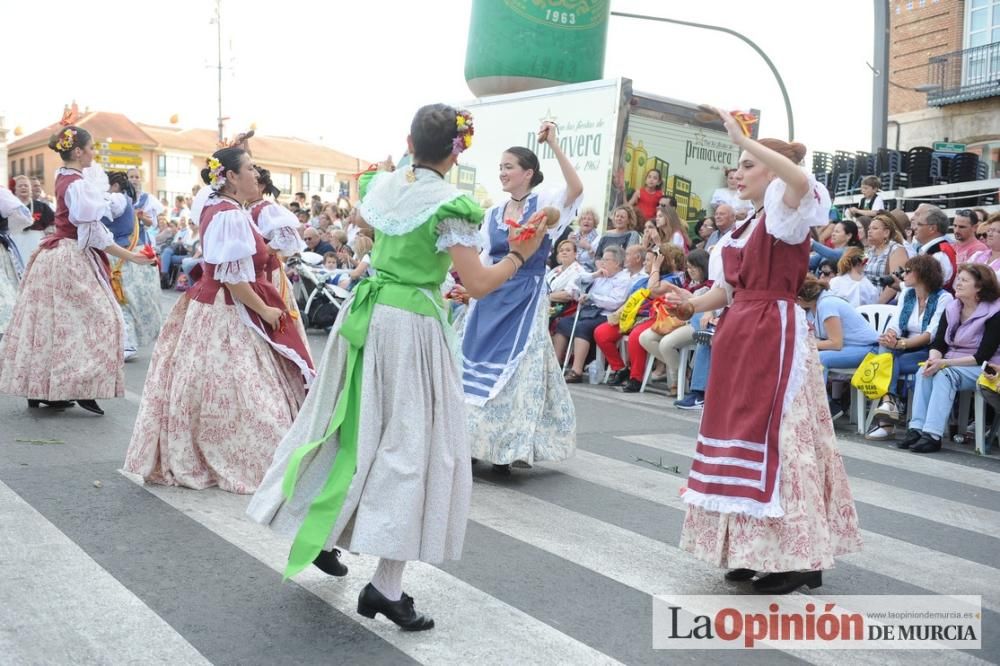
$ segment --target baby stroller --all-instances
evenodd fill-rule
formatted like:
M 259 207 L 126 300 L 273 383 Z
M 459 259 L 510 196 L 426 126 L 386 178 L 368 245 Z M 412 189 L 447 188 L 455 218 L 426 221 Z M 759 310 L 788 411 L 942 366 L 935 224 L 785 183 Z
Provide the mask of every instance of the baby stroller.
M 293 282 L 294 292 L 303 320 L 303 325 L 307 328 L 327 329 L 333 325 L 339 313 L 342 303 L 349 296 L 349 292 L 326 282 L 332 275 L 321 266 L 322 257 L 316 253 L 305 252 L 300 256 L 293 256 L 286 261 L 286 270 Z

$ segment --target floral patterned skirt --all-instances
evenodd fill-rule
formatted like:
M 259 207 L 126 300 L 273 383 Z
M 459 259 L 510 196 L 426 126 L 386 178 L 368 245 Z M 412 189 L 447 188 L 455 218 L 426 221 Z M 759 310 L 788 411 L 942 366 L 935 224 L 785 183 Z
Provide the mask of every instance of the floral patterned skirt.
M 779 490 L 784 516 L 779 518 L 756 518 L 734 513 L 723 514 L 688 505 L 679 547 L 707 562 L 728 569 L 745 568 L 760 572 L 776 572 L 829 569 L 833 567 L 835 557 L 861 550 L 862 546 L 856 510 L 829 413 L 825 408 L 815 409 L 827 399 L 822 372 L 814 344 L 809 344 L 805 378 L 798 394 L 782 417 L 780 432 L 780 471 Z
M 12 315 L 19 289 L 19 280 L 11 253 L 0 244 L 0 336 L 2 336 Z
M 62 239 L 53 248 L 38 250 L 29 261 L 12 316 L 0 345 L 0 393 L 45 400 L 99 399 L 124 396 L 123 327 L 121 311 L 108 283 L 98 272 L 93 252 L 79 249 L 76 239 Z
M 509 464 L 519 460 L 531 464 L 537 461 L 561 461 L 573 456 L 576 446 L 576 422 L 574 405 L 550 340 L 548 330 L 548 299 L 543 294 L 539 299 L 530 337 L 514 374 L 496 396 L 481 406 L 466 404 L 469 439 L 474 457 L 496 464 Z
M 143 477 L 147 482 L 200 489 L 215 486 L 230 492 L 247 494 L 255 491 L 269 466 L 276 447 L 290 427 L 306 395 L 300 373 L 294 365 L 273 351 L 267 343 L 240 320 L 235 306 L 224 304 L 224 290 L 220 290 L 215 303 L 207 304 L 182 297 L 173 308 L 161 332 L 149 366 L 139 410 L 123 470 Z
M 122 267 L 122 285 L 127 302 L 122 307 L 126 328 L 126 347 L 136 348 L 147 345 L 155 340 L 163 324 L 163 316 L 160 305 L 161 295 L 159 273 L 155 265 L 140 265 L 124 260 Z M 120 261 L 112 258 L 113 265 Z

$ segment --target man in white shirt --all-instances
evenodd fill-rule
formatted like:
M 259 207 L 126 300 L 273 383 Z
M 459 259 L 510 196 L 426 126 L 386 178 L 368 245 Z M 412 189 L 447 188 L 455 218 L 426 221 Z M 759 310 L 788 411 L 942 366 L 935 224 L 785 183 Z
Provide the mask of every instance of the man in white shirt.
M 928 204 L 921 204 L 914 213 L 913 220 L 915 227 L 915 239 L 918 244 L 918 254 L 925 254 L 932 255 L 940 263 L 944 278 L 945 289 L 951 292 L 954 278 L 957 268 L 957 259 L 955 249 L 945 238 L 950 224 L 947 215 L 938 207 Z

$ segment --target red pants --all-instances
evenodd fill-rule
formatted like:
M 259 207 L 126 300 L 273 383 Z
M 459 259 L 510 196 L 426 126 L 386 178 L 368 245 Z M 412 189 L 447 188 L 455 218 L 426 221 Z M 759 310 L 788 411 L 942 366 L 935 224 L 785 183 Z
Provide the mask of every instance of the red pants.
M 618 350 L 618 343 L 622 336 L 618 325 L 603 323 L 594 330 L 594 336 L 595 342 L 606 358 L 612 371 L 617 371 L 626 366 Z M 634 326 L 629 333 L 627 347 L 630 364 L 630 377 L 640 382 L 643 380 L 647 358 L 647 352 L 639 343 L 639 335 L 655 323 L 651 319 Z

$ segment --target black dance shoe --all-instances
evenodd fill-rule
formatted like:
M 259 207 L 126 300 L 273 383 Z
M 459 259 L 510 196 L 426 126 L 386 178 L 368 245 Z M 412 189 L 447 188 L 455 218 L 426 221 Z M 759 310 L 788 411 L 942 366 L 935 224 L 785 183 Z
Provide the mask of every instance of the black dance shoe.
M 811 590 L 822 586 L 822 571 L 803 571 L 801 572 L 781 572 L 768 574 L 753 582 L 754 591 L 761 594 L 772 594 L 776 595 L 791 593 L 806 584 Z
M 414 600 L 404 592 L 399 601 L 390 601 L 369 582 L 359 595 L 357 611 L 361 615 L 368 618 L 375 618 L 376 614 L 381 613 L 388 619 L 396 624 L 405 631 L 421 631 L 430 629 L 434 627 L 434 620 L 428 616 L 417 613 L 414 608 Z
M 88 411 L 98 415 L 104 415 L 105 413 L 103 409 L 99 407 L 95 400 L 76 400 L 77 404 L 82 408 Z
M 56 409 L 66 409 L 72 407 L 75 403 L 72 401 L 56 400 L 52 400 L 28 399 L 28 404 L 29 408 L 37 408 L 42 405 Z
M 896 442 L 895 446 L 900 449 L 908 449 L 919 441 L 923 437 L 923 433 L 919 430 L 913 429 L 912 428 L 907 430 L 906 434 L 903 440 Z
M 340 560 L 341 551 L 335 548 L 330 551 L 321 551 L 319 555 L 313 560 L 312 564 L 328 575 L 339 577 L 347 576 L 348 568 Z
M 511 476 L 511 465 L 507 464 L 492 464 L 492 473 L 503 476 Z
M 724 577 L 726 581 L 733 582 L 742 582 L 751 580 L 756 575 L 756 571 L 744 568 L 737 568 L 727 572 Z

